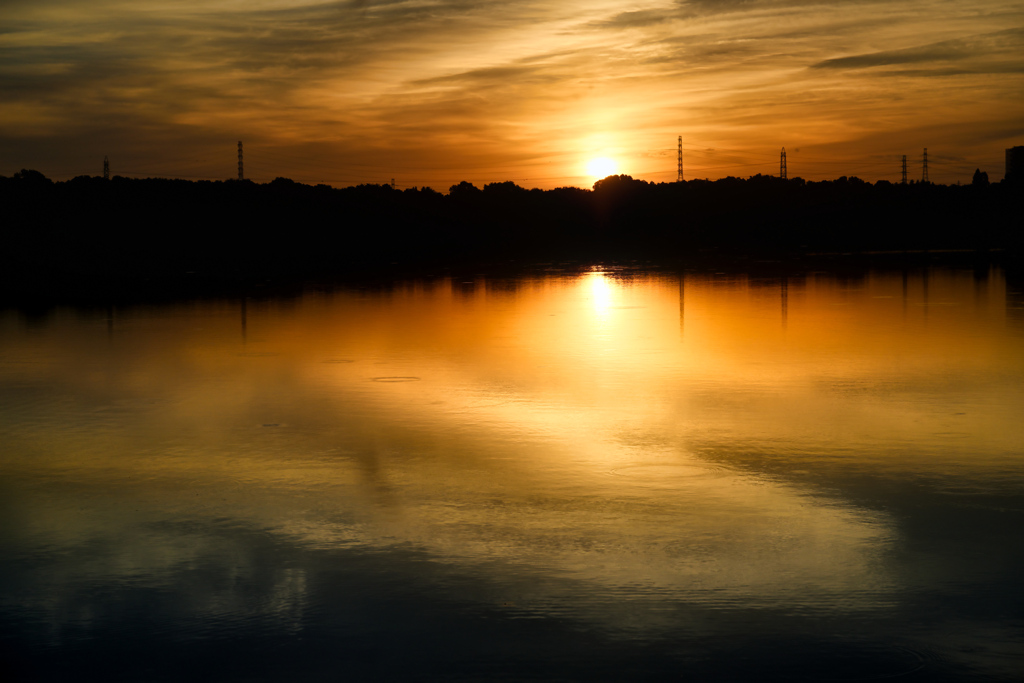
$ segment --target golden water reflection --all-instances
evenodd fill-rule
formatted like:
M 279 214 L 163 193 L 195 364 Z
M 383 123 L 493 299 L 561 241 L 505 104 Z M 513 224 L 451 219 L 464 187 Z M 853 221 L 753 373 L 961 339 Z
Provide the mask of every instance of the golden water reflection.
M 1002 272 L 943 271 L 875 274 L 845 279 L 826 274 L 770 279 L 725 275 L 648 274 L 599 270 L 535 278 L 414 281 L 385 290 L 313 291 L 297 299 L 236 301 L 115 310 L 112 319 L 64 310 L 35 327 L 7 313 L 0 329 L 0 385 L 4 400 L 2 474 L 12 502 L 7 531 L 35 548 L 69 548 L 100 539 L 117 549 L 78 572 L 156 582 L 215 548 L 155 531 L 169 521 L 259 528 L 316 549 L 414 547 L 447 564 L 555 575 L 590 587 L 592 598 L 571 606 L 579 618 L 614 621 L 621 630 L 658 628 L 657 623 L 629 623 L 608 606 L 618 596 L 643 594 L 720 606 L 783 607 L 803 613 L 885 610 L 895 601 L 903 580 L 888 559 L 902 532 L 883 501 L 866 501 L 843 483 L 868 476 L 952 496 L 1016 489 L 1024 477 L 1020 446 L 1024 441 L 1024 329 Z M 557 593 L 539 585 L 501 599 L 537 609 L 567 609 Z M 281 613 L 302 609 L 304 578 L 298 568 L 280 580 Z

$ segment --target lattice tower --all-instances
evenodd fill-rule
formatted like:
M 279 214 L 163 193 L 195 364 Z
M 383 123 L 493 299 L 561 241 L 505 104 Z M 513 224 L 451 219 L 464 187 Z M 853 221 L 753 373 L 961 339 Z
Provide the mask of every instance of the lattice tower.
M 678 138 L 677 167 L 677 182 L 683 182 L 684 180 L 683 160 L 682 141 L 681 134 Z

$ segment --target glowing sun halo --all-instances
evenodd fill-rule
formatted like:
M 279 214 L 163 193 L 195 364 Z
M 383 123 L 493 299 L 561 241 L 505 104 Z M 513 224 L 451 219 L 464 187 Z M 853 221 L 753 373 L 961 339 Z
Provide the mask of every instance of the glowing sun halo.
M 614 160 L 606 157 L 593 158 L 588 162 L 587 167 L 588 173 L 595 178 L 604 178 L 610 175 L 616 174 L 617 169 L 617 165 Z

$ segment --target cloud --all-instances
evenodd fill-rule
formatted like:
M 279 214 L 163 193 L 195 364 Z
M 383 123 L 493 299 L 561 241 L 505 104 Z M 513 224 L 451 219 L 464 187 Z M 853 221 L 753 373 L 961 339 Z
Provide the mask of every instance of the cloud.
M 203 149 L 216 140 L 263 142 L 294 161 L 295 171 L 280 169 L 299 178 L 302 160 L 316 154 L 325 167 L 349 159 L 367 169 L 367 180 L 432 168 L 449 179 L 479 168 L 514 167 L 523 158 L 545 159 L 548 175 L 571 176 L 570 159 L 593 153 L 640 156 L 683 130 L 706 146 L 741 148 L 760 126 L 766 139 L 787 126 L 818 135 L 848 136 L 864 125 L 884 125 L 914 111 L 913 98 L 928 99 L 935 78 L 949 78 L 944 101 L 929 100 L 935 117 L 946 103 L 961 101 L 960 117 L 993 101 L 1014 111 L 1021 103 L 1019 80 L 1024 12 L 1004 0 L 986 0 L 967 8 L 945 0 L 920 0 L 899 6 L 866 0 L 822 4 L 804 0 L 694 1 L 624 9 L 616 3 L 513 1 L 495 5 L 481 0 L 289 1 L 105 0 L 95 3 L 54 1 L 12 4 L 0 38 L 0 163 L 18 168 L 73 155 L 92 160 L 100 147 L 119 156 L 154 156 L 167 145 L 189 158 L 206 158 Z M 992 75 L 984 84 L 952 83 L 968 72 Z M 929 45 L 915 45 L 913 36 L 936 35 Z M 198 166 L 179 168 L 181 175 L 206 173 Z
M 534 66 L 504 66 L 476 69 L 425 79 L 416 80 L 411 83 L 418 86 L 440 85 L 460 83 L 471 83 L 475 86 L 493 84 L 507 83 L 511 81 L 522 82 L 530 79 L 540 72 L 540 67 Z
M 945 69 L 932 73 L 944 75 L 987 71 L 985 58 L 1006 57 L 1012 61 L 1011 69 L 998 69 L 1002 73 L 1017 73 L 1020 69 L 1020 55 L 1024 49 L 1024 29 L 1011 29 L 981 36 L 938 42 L 922 46 L 896 50 L 874 52 L 824 60 L 813 65 L 813 69 L 862 69 L 883 66 L 959 61 L 972 61 L 979 64 L 979 68 Z M 906 74 L 914 73 L 922 75 L 928 72 L 902 72 Z
M 679 16 L 678 12 L 662 10 L 637 10 L 619 13 L 610 18 L 589 22 L 586 27 L 601 29 L 621 29 L 646 27 L 667 22 Z
M 698 15 L 761 11 L 776 11 L 795 8 L 816 8 L 842 11 L 854 6 L 866 6 L 886 3 L 887 0 L 676 0 L 676 5 L 681 13 L 685 13 L 690 16 Z
M 925 62 L 958 60 L 970 57 L 963 49 L 959 49 L 951 45 L 941 46 L 936 46 L 903 50 L 879 52 L 825 60 L 813 65 L 812 68 L 852 69 Z

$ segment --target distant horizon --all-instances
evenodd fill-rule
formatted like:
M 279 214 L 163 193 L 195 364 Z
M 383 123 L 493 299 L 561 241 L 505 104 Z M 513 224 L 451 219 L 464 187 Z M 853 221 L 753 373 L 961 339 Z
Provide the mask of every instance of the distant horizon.
M 959 163 L 954 177 L 950 159 L 928 150 L 929 181 L 933 184 L 953 185 L 970 183 L 976 169 L 988 174 L 990 182 L 999 182 L 1005 175 L 1005 153 L 1008 149 L 1024 145 L 1024 140 L 1021 145 L 1013 145 L 1000 151 L 1000 161 L 997 168 L 974 167 L 961 173 L 959 169 L 968 169 L 969 163 Z M 868 174 L 839 172 L 834 176 L 821 171 L 812 177 L 797 172 L 801 159 L 801 149 L 787 150 L 788 178 L 801 178 L 809 182 L 817 182 L 835 180 L 841 177 L 856 177 L 867 182 L 887 181 L 897 183 L 901 181 L 902 154 L 895 156 L 894 172 L 876 172 L 883 162 L 854 165 L 856 169 L 867 170 Z M 589 185 L 568 183 L 559 184 L 525 185 L 531 181 L 494 175 L 483 181 L 475 181 L 462 177 L 445 181 L 444 188 L 463 182 L 469 182 L 480 187 L 491 183 L 512 182 L 527 189 L 552 189 L 563 187 L 591 188 L 595 182 L 612 175 L 627 175 L 635 179 L 657 184 L 676 181 L 675 168 L 668 179 L 664 171 L 653 174 L 656 178 L 640 176 L 618 168 L 615 173 L 599 177 L 584 175 L 572 177 L 585 182 L 589 179 Z M 758 162 L 719 167 L 720 174 L 700 177 L 701 167 L 694 169 L 692 176 L 686 173 L 684 148 L 684 180 L 706 180 L 713 181 L 731 177 L 745 179 L 758 175 L 778 176 L 782 147 L 776 154 L 774 163 Z M 281 177 L 308 185 L 326 184 L 336 188 L 353 187 L 361 184 L 376 185 L 390 185 L 392 178 L 368 179 L 348 184 L 315 179 L 315 176 L 298 169 L 294 176 L 269 173 L 253 178 L 247 172 L 244 178 L 262 185 Z M 233 173 L 222 177 L 212 175 L 196 176 L 181 174 L 163 175 L 117 171 L 114 160 L 110 160 L 110 175 L 139 179 L 149 178 L 216 181 L 237 180 Z M 37 170 L 53 181 L 63 181 L 82 176 L 102 177 L 103 156 L 98 165 L 100 173 L 90 172 L 52 175 L 31 166 L 26 166 L 1 175 L 8 177 L 21 170 Z M 908 182 L 922 182 L 924 148 L 916 156 L 906 154 Z M 394 186 L 399 189 L 435 186 L 404 183 L 396 176 Z M 225 158 L 235 162 L 236 147 L 226 149 Z M 749 174 L 727 172 L 738 167 L 752 170 Z M 244 147 L 246 168 L 250 165 L 249 147 Z M 714 154 L 716 150 L 704 150 L 705 157 Z M 260 159 L 260 151 L 256 150 L 252 155 Z M 739 152 L 724 149 L 723 153 Z
M 396 180 L 394 190 L 401 191 L 410 189 L 431 190 L 447 196 L 453 187 L 465 182 L 480 190 L 489 185 L 498 185 L 511 182 L 523 190 L 538 190 L 547 191 L 566 188 L 593 191 L 595 183 L 614 177 L 625 177 L 653 185 L 675 184 L 677 180 L 654 181 L 633 176 L 627 173 L 615 173 L 596 180 L 588 186 L 574 185 L 561 185 L 553 187 L 540 187 L 524 185 L 512 180 L 496 180 L 483 183 L 474 183 L 465 179 L 454 182 L 444 187 L 427 185 L 414 185 L 404 186 Z M 280 179 L 312 187 L 325 185 L 338 190 L 366 186 L 391 186 L 391 182 L 366 182 L 348 185 L 335 185 L 328 183 L 308 182 L 285 176 L 277 176 L 266 180 L 244 177 L 242 182 L 251 182 L 258 185 L 268 185 Z M 111 170 L 110 179 L 119 177 L 131 180 L 178 180 L 190 182 L 238 182 L 237 177 L 213 178 L 192 178 L 172 176 L 134 176 L 117 173 Z M 856 180 L 873 185 L 883 181 L 894 185 L 903 184 L 900 180 L 891 180 L 884 178 L 873 180 L 853 174 L 827 178 L 813 179 L 794 174 L 788 174 L 786 180 L 791 181 L 798 180 L 809 183 L 834 182 L 844 179 Z M 747 181 L 758 177 L 781 178 L 777 173 L 755 173 L 750 175 L 725 175 L 713 178 L 702 178 L 696 177 L 684 178 L 684 182 L 715 182 L 728 179 Z M 78 178 L 103 179 L 102 174 L 82 174 L 67 178 L 54 178 L 36 168 L 23 168 L 10 175 L 0 173 L 0 177 L 13 178 L 15 174 L 27 171 L 40 173 L 52 182 L 68 182 Z M 929 180 L 927 184 L 941 186 L 970 185 L 973 180 L 973 172 L 966 181 L 946 183 Z M 1004 177 L 996 177 L 982 169 L 975 169 L 987 173 L 989 184 L 998 184 Z M 908 169 L 907 185 L 923 183 L 920 178 L 911 177 Z

